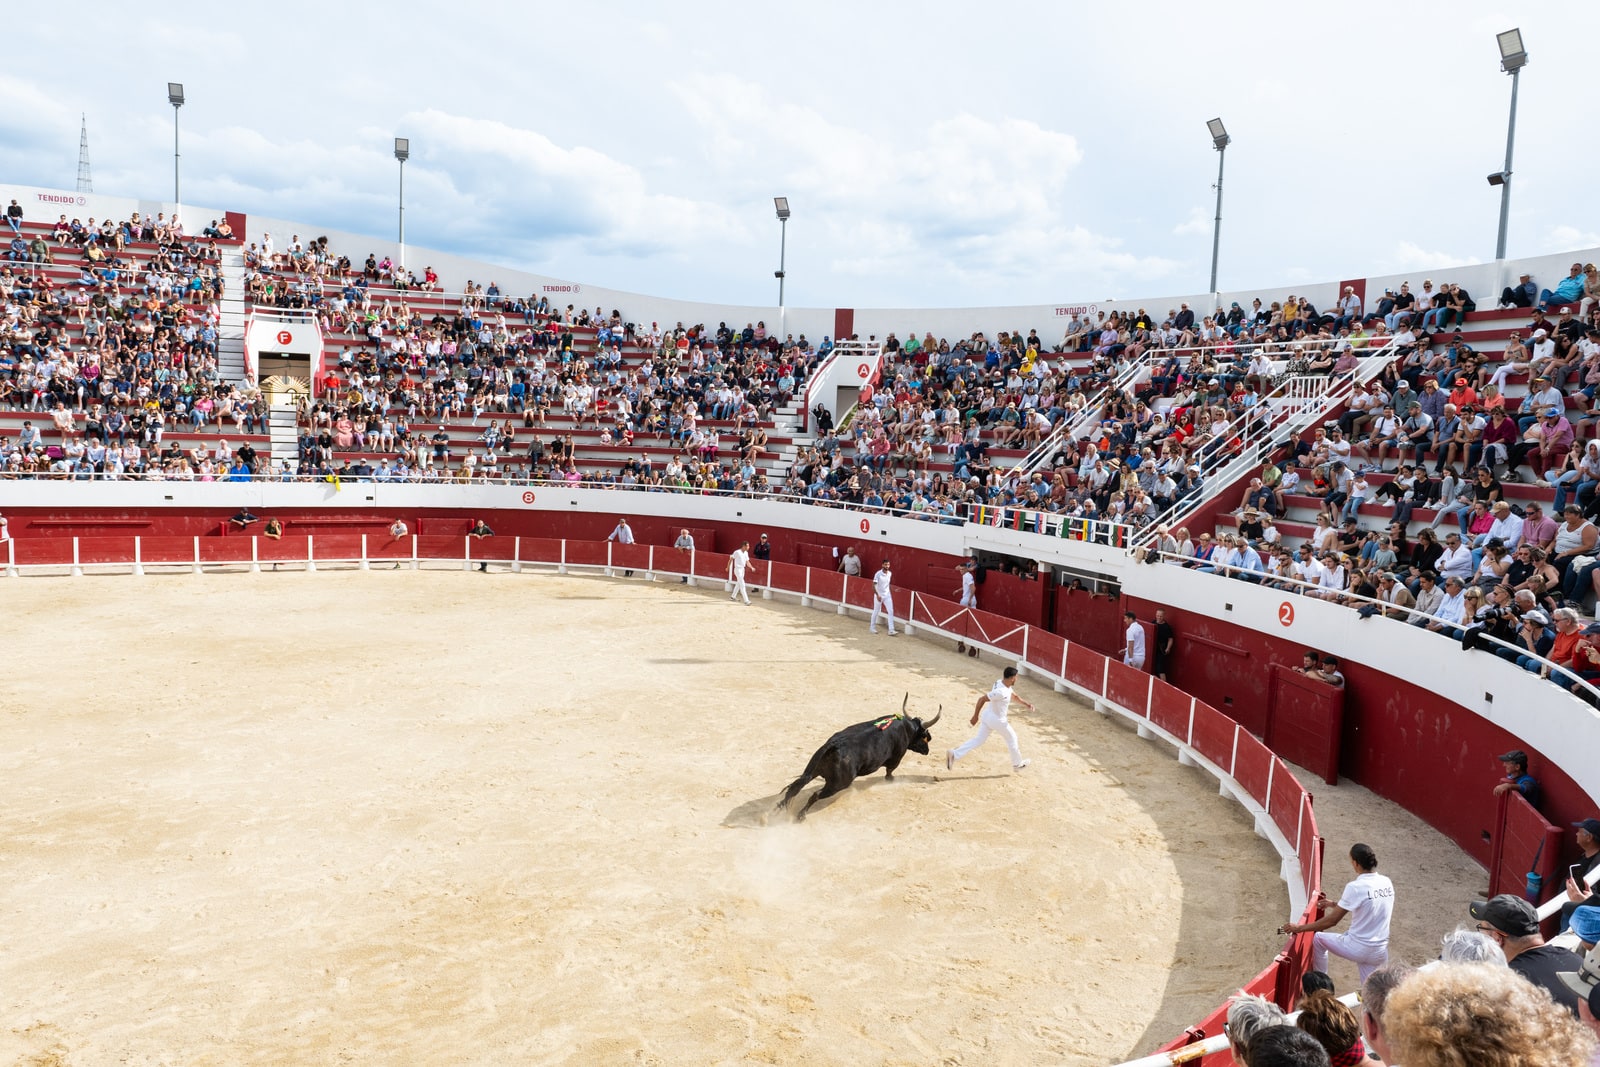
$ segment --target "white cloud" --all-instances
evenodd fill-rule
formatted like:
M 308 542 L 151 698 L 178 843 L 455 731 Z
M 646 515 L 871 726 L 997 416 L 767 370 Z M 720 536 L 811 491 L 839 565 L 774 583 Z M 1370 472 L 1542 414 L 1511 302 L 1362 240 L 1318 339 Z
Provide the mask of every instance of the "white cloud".
M 1583 231 L 1569 225 L 1562 224 L 1553 227 L 1549 232 L 1548 241 L 1554 250 L 1573 250 L 1600 247 L 1600 233 L 1592 231 Z
M 1425 270 L 1445 268 L 1472 262 L 1470 258 L 1447 252 L 1426 250 L 1411 242 L 1403 241 L 1397 243 L 1386 257 L 1381 259 L 1381 270 L 1377 273 L 1399 273 L 1410 270 Z
M 1173 236 L 1206 236 L 1212 233 L 1215 218 L 1202 207 L 1192 207 L 1187 219 L 1172 228 Z

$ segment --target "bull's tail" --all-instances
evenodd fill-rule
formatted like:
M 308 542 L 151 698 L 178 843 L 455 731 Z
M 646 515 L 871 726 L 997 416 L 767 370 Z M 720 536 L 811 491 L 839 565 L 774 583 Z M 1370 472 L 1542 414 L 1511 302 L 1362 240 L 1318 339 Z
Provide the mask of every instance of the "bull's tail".
M 804 772 L 787 786 L 776 806 L 778 810 L 785 809 L 810 782 L 820 777 L 826 777 L 821 765 L 828 750 L 826 745 L 824 749 L 815 754 L 809 762 Z
M 819 775 L 811 773 L 808 768 L 808 772 L 795 779 L 784 791 L 776 806 L 778 810 L 785 809 L 805 787 Z

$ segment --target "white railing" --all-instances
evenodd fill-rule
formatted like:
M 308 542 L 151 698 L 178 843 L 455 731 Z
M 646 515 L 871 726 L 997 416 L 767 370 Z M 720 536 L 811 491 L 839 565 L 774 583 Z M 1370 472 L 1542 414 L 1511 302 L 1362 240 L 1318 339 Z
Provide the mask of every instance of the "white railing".
M 810 373 L 804 392 L 803 413 L 810 427 L 814 408 L 820 404 L 828 410 L 836 428 L 842 427 L 845 415 L 854 404 L 841 405 L 838 392 L 845 388 L 860 388 L 879 377 L 883 364 L 882 345 L 856 341 L 839 341 L 826 359 Z
M 1104 412 L 1112 397 L 1131 393 L 1141 381 L 1146 380 L 1159 350 L 1151 349 L 1141 354 L 1140 358 L 1121 368 L 1113 377 L 1082 409 L 1062 419 L 1052 431 L 1013 468 L 1013 472 L 1031 474 L 1043 467 L 1060 448 L 1092 430 L 1104 417 Z
M 1274 451 L 1327 416 L 1350 397 L 1356 388 L 1377 377 L 1396 356 L 1397 348 L 1393 342 L 1358 359 L 1354 372 L 1338 376 L 1292 375 L 1259 402 L 1232 419 L 1198 451 L 1201 491 L 1187 494 L 1153 520 L 1138 542 L 1147 545 L 1155 538 L 1155 527 L 1180 525 L 1192 511 L 1210 501 L 1267 459 Z

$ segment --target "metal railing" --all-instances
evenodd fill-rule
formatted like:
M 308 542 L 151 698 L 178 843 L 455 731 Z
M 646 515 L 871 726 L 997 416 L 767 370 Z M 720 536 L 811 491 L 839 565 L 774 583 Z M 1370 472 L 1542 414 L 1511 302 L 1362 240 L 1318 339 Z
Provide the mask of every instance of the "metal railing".
M 1167 510 L 1155 516 L 1137 543 L 1148 546 L 1158 526 L 1179 526 L 1186 516 L 1218 495 L 1251 470 L 1261 465 L 1274 451 L 1320 421 L 1348 399 L 1357 387 L 1377 377 L 1395 357 L 1398 347 L 1392 342 L 1360 358 L 1353 372 L 1339 376 L 1292 375 L 1281 381 L 1275 389 L 1259 402 L 1233 418 L 1199 450 L 1201 492 L 1184 495 Z
M 1149 349 L 1136 360 L 1121 368 L 1080 410 L 1065 418 L 1013 468 L 1012 473 L 1031 474 L 1043 467 L 1060 448 L 1090 431 L 1103 420 L 1106 409 L 1112 397 L 1126 394 L 1131 400 L 1132 390 L 1142 381 L 1146 379 L 1160 349 Z

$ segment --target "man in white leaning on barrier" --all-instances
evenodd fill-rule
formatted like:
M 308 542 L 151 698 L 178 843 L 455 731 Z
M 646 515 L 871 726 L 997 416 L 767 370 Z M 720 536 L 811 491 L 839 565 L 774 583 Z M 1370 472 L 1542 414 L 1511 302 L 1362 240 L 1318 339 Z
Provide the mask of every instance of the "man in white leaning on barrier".
M 1315 932 L 1312 953 L 1312 970 L 1326 971 L 1329 952 L 1358 963 L 1360 980 L 1364 983 L 1369 975 L 1387 963 L 1390 926 L 1394 902 L 1394 887 L 1390 879 L 1378 873 L 1375 852 L 1366 844 L 1357 843 L 1351 847 L 1349 858 L 1357 877 L 1345 886 L 1337 905 L 1330 905 L 1322 918 L 1312 923 L 1285 923 L 1278 932 L 1286 934 Z M 1348 933 L 1327 932 L 1348 914 L 1352 917 Z
M 631 545 L 635 543 L 635 537 L 626 517 L 622 517 L 606 540 L 625 545 Z M 624 577 L 632 577 L 634 573 L 632 569 L 624 569 Z
M 954 763 L 983 744 L 992 733 L 998 733 L 1006 742 L 1014 770 L 1020 771 L 1032 762 L 1021 757 L 1016 733 L 1007 720 L 1011 701 L 1016 700 L 1031 711 L 1036 707 L 1015 694 L 1013 689 L 1018 672 L 1014 667 L 1007 667 L 991 689 L 978 699 L 970 722 L 980 728 L 975 735 L 956 749 L 947 751 L 947 769 L 953 769 Z
M 732 554 L 729 561 L 728 578 L 733 584 L 733 590 L 729 600 L 737 600 L 742 597 L 745 604 L 750 604 L 745 578 L 745 574 L 751 565 L 750 560 L 750 543 L 745 541 Z
M 891 589 L 892 576 L 890 560 L 884 559 L 880 568 L 873 576 L 873 607 L 869 626 L 870 632 L 876 634 L 880 611 L 887 616 L 888 634 L 892 636 L 897 635 Z

